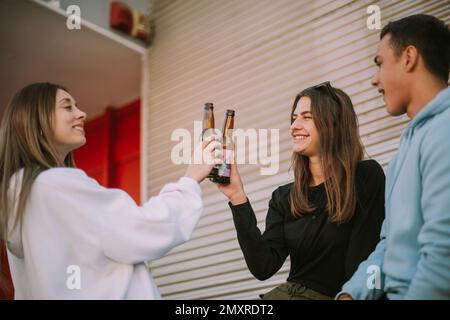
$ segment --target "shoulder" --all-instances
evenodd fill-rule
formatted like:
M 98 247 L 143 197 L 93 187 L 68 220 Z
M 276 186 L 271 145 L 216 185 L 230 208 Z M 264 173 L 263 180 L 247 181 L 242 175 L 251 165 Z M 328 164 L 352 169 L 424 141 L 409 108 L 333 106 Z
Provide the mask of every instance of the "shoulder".
M 293 182 L 277 187 L 272 193 L 272 199 L 273 201 L 285 203 L 287 201 L 289 201 L 289 197 L 291 188 L 293 186 Z
M 440 148 L 445 147 L 449 143 L 443 143 L 443 141 L 447 141 L 450 135 L 450 125 L 449 127 L 450 119 L 450 107 L 441 113 L 436 115 L 431 119 L 424 124 L 425 131 L 423 135 L 422 143 L 424 147 L 430 146 L 433 147 L 437 144 Z
M 356 173 L 356 175 L 358 179 L 362 179 L 363 181 L 372 180 L 384 180 L 385 176 L 385 174 L 382 167 L 381 166 L 377 161 L 372 159 L 367 159 L 369 160 L 364 160 L 359 162 L 357 166 Z
M 35 181 L 35 183 L 41 186 L 54 187 L 70 186 L 79 183 L 90 183 L 90 179 L 83 170 L 78 169 L 74 168 L 64 168 L 54 168 L 48 169 L 39 174 Z
M 288 196 L 292 187 L 294 183 L 292 182 L 289 183 L 284 185 L 279 186 L 278 188 L 273 191 L 274 194 Z
M 450 158 L 450 145 L 449 141 L 450 135 L 450 107 L 448 109 L 432 118 L 428 123 L 424 124 L 424 132 L 419 139 L 418 151 L 420 156 L 419 159 L 419 165 L 422 171 L 426 168 L 433 170 L 440 170 L 438 171 L 446 170 L 450 167 L 448 159 Z

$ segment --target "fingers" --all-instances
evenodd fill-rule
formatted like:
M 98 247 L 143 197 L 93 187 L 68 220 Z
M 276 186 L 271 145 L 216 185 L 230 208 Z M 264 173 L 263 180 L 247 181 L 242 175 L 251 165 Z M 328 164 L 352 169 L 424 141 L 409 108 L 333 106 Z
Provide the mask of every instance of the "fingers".
M 202 157 L 204 162 L 209 165 L 214 165 L 221 164 L 223 163 L 222 156 L 222 145 L 219 141 L 215 141 L 214 139 L 210 141 L 209 141 L 205 148 L 203 149 L 202 154 L 203 152 L 203 157 Z
M 202 149 L 205 149 L 207 145 L 208 145 L 213 141 L 219 141 L 221 140 L 219 136 L 217 135 L 212 135 L 208 137 L 203 140 L 202 145 Z
M 210 141 L 206 146 L 204 149 L 205 152 L 212 153 L 214 152 L 216 156 L 216 151 L 218 151 L 220 152 L 222 147 L 221 143 L 217 141 Z

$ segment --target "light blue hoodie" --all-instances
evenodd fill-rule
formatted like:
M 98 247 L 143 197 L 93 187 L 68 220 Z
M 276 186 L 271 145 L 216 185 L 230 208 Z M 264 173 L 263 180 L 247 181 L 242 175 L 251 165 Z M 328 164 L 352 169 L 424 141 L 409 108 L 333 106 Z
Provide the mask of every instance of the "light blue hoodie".
M 355 299 L 379 299 L 385 291 L 389 299 L 450 299 L 450 87 L 442 91 L 412 119 L 402 134 L 398 153 L 390 163 L 387 174 L 385 199 L 386 217 L 381 230 L 381 239 L 376 248 L 366 261 L 362 262 L 353 276 L 343 287 L 342 291 L 350 294 Z M 377 270 L 381 271 L 378 284 Z

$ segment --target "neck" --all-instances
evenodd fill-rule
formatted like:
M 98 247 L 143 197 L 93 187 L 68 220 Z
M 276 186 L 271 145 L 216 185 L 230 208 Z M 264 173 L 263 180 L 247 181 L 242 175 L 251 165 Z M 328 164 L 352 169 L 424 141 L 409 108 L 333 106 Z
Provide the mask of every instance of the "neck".
M 311 178 L 310 185 L 312 186 L 316 186 L 320 184 L 324 181 L 324 177 L 323 170 L 321 163 L 321 159 L 317 156 L 312 156 L 314 157 L 309 157 L 309 167 L 311 174 Z
M 60 156 L 60 160 L 61 164 L 64 164 L 64 161 L 66 157 L 66 155 L 62 156 Z
M 424 73 L 422 77 L 414 80 L 412 85 L 410 86 L 411 90 L 411 98 L 406 108 L 408 117 L 411 119 L 425 107 L 439 92 L 446 88 L 446 85 L 442 82 L 439 81 L 434 77 L 428 73 Z
M 59 158 L 61 164 L 64 164 L 64 160 L 65 160 L 69 152 L 61 150 L 58 150 L 58 154 Z

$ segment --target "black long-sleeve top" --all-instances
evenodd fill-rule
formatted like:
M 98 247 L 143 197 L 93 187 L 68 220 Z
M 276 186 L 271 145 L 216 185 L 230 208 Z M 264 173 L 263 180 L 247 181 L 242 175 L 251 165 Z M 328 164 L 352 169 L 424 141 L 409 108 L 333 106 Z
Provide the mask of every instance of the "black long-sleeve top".
M 291 261 L 291 266 L 289 276 L 287 280 L 302 284 L 309 288 L 329 296 L 335 296 L 340 290 L 342 286 L 352 275 L 356 270 L 360 262 L 364 261 L 374 249 L 379 240 L 380 229 L 384 218 L 384 197 L 385 175 L 380 165 L 374 159 L 359 162 L 356 172 L 357 208 L 352 219 L 344 224 L 333 223 L 328 220 L 328 215 L 325 209 L 327 201 L 324 184 L 309 188 L 308 197 L 317 209 L 312 212 L 304 214 L 300 217 L 295 217 L 291 214 L 289 195 L 293 183 L 282 186 L 275 190 L 272 194 L 266 219 L 266 227 L 263 235 L 259 230 L 254 212 L 249 202 L 234 206 L 230 203 L 239 243 L 249 270 L 257 279 L 262 280 L 268 279 L 279 270 L 289 254 Z

